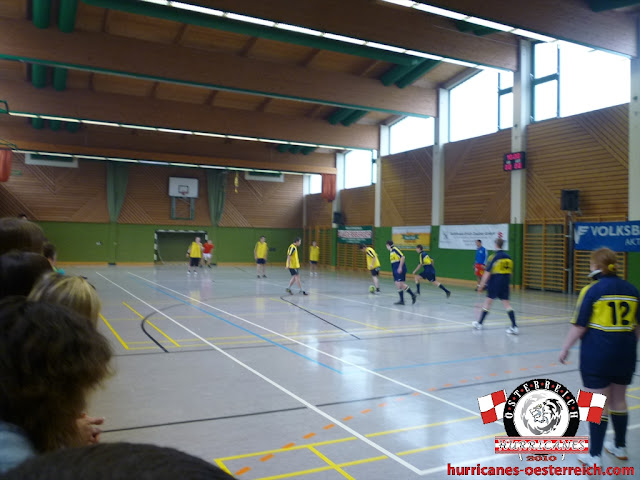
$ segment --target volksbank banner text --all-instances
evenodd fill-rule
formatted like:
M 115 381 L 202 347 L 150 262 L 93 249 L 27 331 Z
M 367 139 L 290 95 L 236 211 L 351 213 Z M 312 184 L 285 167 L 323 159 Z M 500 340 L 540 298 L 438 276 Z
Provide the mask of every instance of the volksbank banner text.
M 634 221 L 630 222 L 613 222 L 591 223 L 574 223 L 574 244 L 576 250 L 595 250 L 602 247 L 606 247 L 618 252 L 640 252 L 640 221 Z

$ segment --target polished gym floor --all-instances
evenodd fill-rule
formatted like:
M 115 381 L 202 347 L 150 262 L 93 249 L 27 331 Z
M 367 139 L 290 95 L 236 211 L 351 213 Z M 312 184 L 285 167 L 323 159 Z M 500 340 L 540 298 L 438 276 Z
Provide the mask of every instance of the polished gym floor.
M 416 305 L 394 306 L 398 297 L 390 278 L 382 278 L 382 294 L 369 294 L 369 274 L 321 271 L 316 277 L 302 269 L 302 279 L 309 296 L 285 294 L 290 273 L 282 267 L 269 266 L 266 278 L 256 278 L 254 267 L 214 267 L 189 275 L 183 265 L 154 267 L 73 267 L 67 273 L 86 275 L 101 295 L 104 310 L 100 328 L 114 345 L 116 374 L 92 397 L 89 414 L 106 417 L 104 442 L 127 441 L 172 446 L 213 462 L 241 479 L 404 480 L 448 477 L 447 466 L 539 466 L 547 463 L 521 461 L 517 455 L 494 455 L 494 436 L 505 433 L 500 422 L 485 425 L 480 418 L 477 398 L 505 388 L 508 393 L 530 378 L 549 378 L 565 384 L 575 395 L 581 386 L 574 349 L 568 365 L 559 364 L 557 359 L 577 297 L 543 292 L 513 292 L 512 301 L 520 328 L 518 337 L 505 334 L 509 321 L 501 304 L 495 303 L 482 331 L 473 330 L 470 323 L 478 317 L 484 296 L 467 287 L 451 285 L 452 297 L 447 300 L 443 291 L 425 283 Z M 629 391 L 628 463 L 604 455 L 605 466 L 640 466 L 640 389 L 637 374 Z M 555 466 L 578 466 L 574 456 L 554 462 Z M 578 434 L 587 435 L 587 423 L 581 422 Z

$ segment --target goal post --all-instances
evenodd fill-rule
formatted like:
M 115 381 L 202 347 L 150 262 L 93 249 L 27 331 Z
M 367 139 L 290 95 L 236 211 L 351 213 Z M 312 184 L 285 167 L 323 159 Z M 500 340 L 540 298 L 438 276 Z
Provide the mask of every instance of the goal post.
M 156 230 L 154 234 L 154 261 L 163 263 L 168 262 L 184 262 L 186 258 L 186 254 L 187 250 L 196 237 L 200 235 L 203 244 L 208 240 L 208 232 L 204 230 Z

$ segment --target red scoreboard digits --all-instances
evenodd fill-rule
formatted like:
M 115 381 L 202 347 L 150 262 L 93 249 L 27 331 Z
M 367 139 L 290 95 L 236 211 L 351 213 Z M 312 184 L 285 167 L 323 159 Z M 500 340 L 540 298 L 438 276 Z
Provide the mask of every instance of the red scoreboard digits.
M 503 170 L 505 171 L 524 170 L 526 165 L 525 161 L 526 157 L 525 152 L 514 152 L 512 153 L 505 153 L 503 161 Z

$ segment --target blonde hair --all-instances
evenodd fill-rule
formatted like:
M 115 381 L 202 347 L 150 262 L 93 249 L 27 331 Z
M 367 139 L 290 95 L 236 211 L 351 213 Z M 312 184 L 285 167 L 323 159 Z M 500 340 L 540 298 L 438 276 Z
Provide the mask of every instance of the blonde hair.
M 63 305 L 69 308 L 84 317 L 89 319 L 95 328 L 97 326 L 101 309 L 101 302 L 94 287 L 84 278 L 77 276 L 67 276 L 56 273 L 51 273 L 42 277 L 34 287 L 29 295 L 28 299 L 34 301 L 39 301 Z
M 608 248 L 600 248 L 600 249 L 593 251 L 590 259 L 592 264 L 594 264 L 604 275 L 608 275 L 615 274 L 617 269 L 616 267 L 617 257 L 615 252 Z

